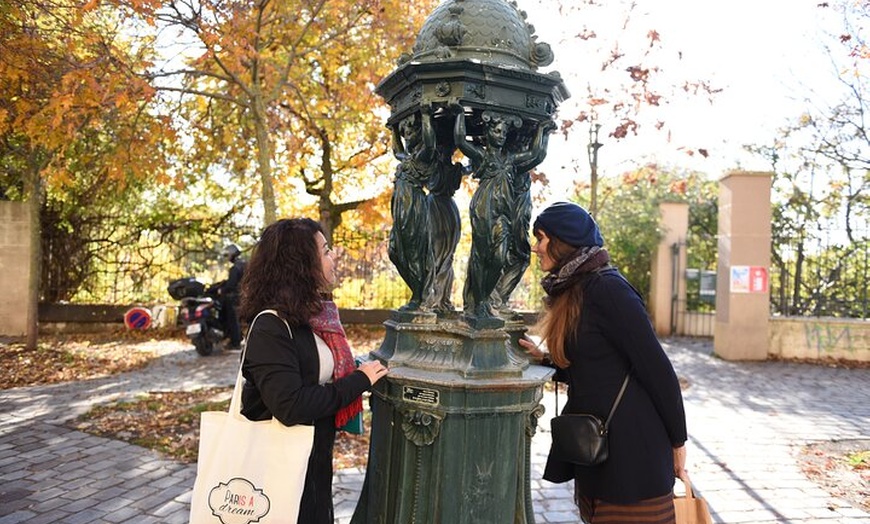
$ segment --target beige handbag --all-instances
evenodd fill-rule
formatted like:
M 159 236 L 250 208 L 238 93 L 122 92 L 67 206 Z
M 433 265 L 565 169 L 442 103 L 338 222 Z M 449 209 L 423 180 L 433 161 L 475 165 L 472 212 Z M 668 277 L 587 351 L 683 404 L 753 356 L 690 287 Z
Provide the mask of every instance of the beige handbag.
M 674 499 L 676 518 L 676 524 L 713 524 L 712 518 L 707 505 L 706 501 L 702 498 L 695 497 L 688 474 L 681 478 L 685 486 L 685 496 L 675 496 Z

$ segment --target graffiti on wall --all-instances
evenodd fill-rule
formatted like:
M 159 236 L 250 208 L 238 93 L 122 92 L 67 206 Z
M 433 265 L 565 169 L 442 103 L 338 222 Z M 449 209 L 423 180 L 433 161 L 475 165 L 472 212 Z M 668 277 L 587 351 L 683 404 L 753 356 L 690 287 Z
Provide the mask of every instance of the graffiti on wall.
M 853 353 L 870 349 L 868 337 L 870 326 L 856 326 L 855 330 L 852 325 L 820 322 L 813 322 L 804 324 L 806 345 L 809 350 L 817 352 L 820 357 L 830 353 L 844 351 L 848 353 Z

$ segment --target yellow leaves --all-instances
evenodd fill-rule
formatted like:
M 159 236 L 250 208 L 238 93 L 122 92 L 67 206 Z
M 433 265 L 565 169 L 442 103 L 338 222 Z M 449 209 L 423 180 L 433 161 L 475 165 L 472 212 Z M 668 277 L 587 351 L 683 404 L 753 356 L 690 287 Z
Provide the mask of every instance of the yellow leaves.
M 109 179 L 117 181 L 123 181 L 125 178 L 125 173 L 124 166 L 113 163 L 107 166 L 107 174 Z
M 677 180 L 671 181 L 668 187 L 668 192 L 672 194 L 684 196 L 687 192 L 688 184 L 687 180 L 683 179 L 684 180 Z
M 47 185 L 55 187 L 60 187 L 71 186 L 73 182 L 73 176 L 64 166 L 60 166 L 53 169 L 47 170 Z
M 215 31 L 205 29 L 200 31 L 198 35 L 203 43 L 208 48 L 213 48 L 219 42 L 220 38 L 219 34 Z
M 365 224 L 383 224 L 388 222 L 391 218 L 388 212 L 390 203 L 391 191 L 384 191 L 375 197 L 364 203 L 357 208 L 358 219 Z
M 109 0 L 109 3 L 128 8 L 138 15 L 143 21 L 149 25 L 154 26 L 156 13 L 163 5 L 164 0 Z

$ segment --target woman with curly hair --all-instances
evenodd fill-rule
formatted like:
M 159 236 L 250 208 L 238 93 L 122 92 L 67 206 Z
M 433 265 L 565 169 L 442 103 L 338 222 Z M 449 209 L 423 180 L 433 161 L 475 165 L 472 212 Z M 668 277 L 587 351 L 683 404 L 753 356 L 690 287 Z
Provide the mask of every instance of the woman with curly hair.
M 327 242 L 320 224 L 308 218 L 280 219 L 266 228 L 249 261 L 242 282 L 240 316 L 252 326 L 247 336 L 242 372 L 246 381 L 242 396 L 242 412 L 249 420 L 267 420 L 273 417 L 285 425 L 304 424 L 314 426 L 314 445 L 309 459 L 298 522 L 309 524 L 333 524 L 332 479 L 332 457 L 336 431 L 362 410 L 361 395 L 388 373 L 387 367 L 377 361 L 366 362 L 356 368 L 331 292 L 337 281 L 334 255 Z M 271 314 L 262 314 L 253 322 L 258 313 L 271 309 Z

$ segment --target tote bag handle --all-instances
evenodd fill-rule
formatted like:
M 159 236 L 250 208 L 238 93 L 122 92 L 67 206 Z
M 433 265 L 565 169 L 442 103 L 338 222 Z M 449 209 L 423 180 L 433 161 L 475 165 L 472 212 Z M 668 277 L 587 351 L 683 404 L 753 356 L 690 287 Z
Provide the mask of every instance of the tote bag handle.
M 237 419 L 241 419 L 245 418 L 241 414 L 241 398 L 244 381 L 242 371 L 249 339 L 257 319 L 264 314 L 271 314 L 282 320 L 287 328 L 289 336 L 292 340 L 293 335 L 289 325 L 278 313 L 277 310 L 269 309 L 262 311 L 255 316 L 250 325 L 240 358 L 240 363 L 235 386 L 229 408 L 229 415 Z

